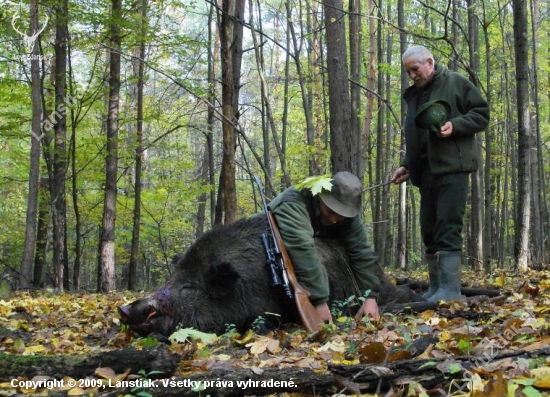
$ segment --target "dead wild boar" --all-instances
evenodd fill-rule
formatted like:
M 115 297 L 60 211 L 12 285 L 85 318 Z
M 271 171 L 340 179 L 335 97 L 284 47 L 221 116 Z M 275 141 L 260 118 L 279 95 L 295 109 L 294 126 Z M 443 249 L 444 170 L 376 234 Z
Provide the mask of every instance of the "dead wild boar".
M 266 262 L 266 254 L 260 237 L 268 228 L 265 213 L 254 217 L 240 220 L 231 224 L 215 227 L 197 240 L 186 253 L 176 258 L 174 275 L 164 286 L 155 292 L 128 305 L 118 308 L 122 323 L 128 325 L 133 332 L 143 336 L 153 333 L 169 336 L 179 325 L 184 328 L 190 327 L 207 332 L 224 333 L 228 324 L 232 324 L 239 330 L 247 329 L 259 316 L 283 323 L 300 323 L 294 302 L 286 297 L 282 289 L 273 287 L 270 268 Z M 318 254 L 327 270 L 330 288 L 330 301 L 342 301 L 353 295 L 358 296 L 362 295 L 357 289 L 347 255 L 341 246 L 334 240 L 315 239 Z M 379 304 L 384 305 L 391 302 L 408 302 L 418 300 L 418 296 L 406 287 L 397 287 L 390 283 L 379 267 L 379 276 L 382 284 L 380 289 Z

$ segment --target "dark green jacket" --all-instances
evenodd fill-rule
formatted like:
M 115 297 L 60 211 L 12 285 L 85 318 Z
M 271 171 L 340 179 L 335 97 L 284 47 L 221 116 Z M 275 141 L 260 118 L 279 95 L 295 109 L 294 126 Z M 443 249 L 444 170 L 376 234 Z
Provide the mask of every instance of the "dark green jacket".
M 407 114 L 405 124 L 405 132 L 407 151 L 401 164 L 409 170 L 411 180 L 414 185 L 419 186 L 422 171 L 428 164 L 432 175 L 439 175 L 463 172 L 475 172 L 478 168 L 475 134 L 485 129 L 489 121 L 489 107 L 479 91 L 471 82 L 458 73 L 452 72 L 436 64 L 434 79 L 424 87 L 411 86 L 405 90 L 403 97 L 407 105 Z M 450 105 L 451 111 L 449 119 L 453 125 L 453 132 L 450 138 L 441 138 L 425 129 L 420 129 L 415 125 L 414 120 L 418 108 L 424 103 L 435 99 L 441 99 L 447 101 Z
M 359 217 L 348 218 L 334 225 L 324 226 L 321 222 L 321 216 L 318 197 L 314 197 L 308 188 L 301 191 L 291 187 L 273 199 L 269 205 L 277 221 L 280 233 L 296 272 L 300 284 L 309 291 L 312 304 L 316 305 L 326 302 L 329 296 L 329 286 L 328 279 L 325 269 L 321 264 L 315 248 L 314 238 L 319 237 L 333 238 L 341 242 L 350 257 L 352 268 L 356 276 L 359 286 L 364 291 L 371 289 L 371 296 L 376 297 L 379 289 L 379 280 L 377 275 L 378 263 L 378 257 L 368 244 L 363 225 Z

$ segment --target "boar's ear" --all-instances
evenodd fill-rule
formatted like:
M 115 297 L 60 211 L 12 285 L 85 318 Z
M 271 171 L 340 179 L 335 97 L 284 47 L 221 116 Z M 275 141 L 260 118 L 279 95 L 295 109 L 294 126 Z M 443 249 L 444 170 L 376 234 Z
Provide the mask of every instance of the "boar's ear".
M 205 275 L 205 282 L 208 294 L 215 298 L 221 298 L 226 296 L 232 292 L 240 276 L 239 274 L 229 262 L 222 262 L 220 263 L 210 265 Z

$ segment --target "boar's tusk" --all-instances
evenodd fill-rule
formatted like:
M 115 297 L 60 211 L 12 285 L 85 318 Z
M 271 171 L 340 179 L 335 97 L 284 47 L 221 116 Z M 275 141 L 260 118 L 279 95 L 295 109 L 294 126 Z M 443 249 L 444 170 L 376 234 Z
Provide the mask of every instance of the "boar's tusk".
M 150 311 L 145 321 L 145 323 L 149 322 L 149 320 L 157 314 L 153 307 L 150 307 Z

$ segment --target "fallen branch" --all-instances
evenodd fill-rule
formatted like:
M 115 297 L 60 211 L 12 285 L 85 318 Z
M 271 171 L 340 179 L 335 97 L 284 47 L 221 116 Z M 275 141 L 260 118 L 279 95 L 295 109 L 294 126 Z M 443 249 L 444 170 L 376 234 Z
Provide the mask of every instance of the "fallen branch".
M 203 373 L 182 377 L 155 381 L 157 387 L 143 388 L 153 396 L 197 396 L 197 392 L 191 389 L 192 381 L 202 385 L 204 394 L 219 397 L 238 395 L 264 395 L 280 393 L 305 393 L 315 395 L 331 395 L 344 387 L 356 393 L 374 392 L 381 381 L 381 390 L 386 390 L 392 385 L 405 385 L 413 381 L 421 383 L 427 389 L 438 387 L 448 388 L 453 379 L 463 380 L 467 378 L 466 371 L 472 370 L 477 364 L 475 359 L 466 357 L 451 357 L 444 359 L 403 360 L 384 364 L 362 364 L 347 366 L 343 365 L 329 366 L 329 371 L 320 374 L 312 370 L 295 368 L 262 370 L 258 369 L 216 369 Z M 533 351 L 508 352 L 492 357 L 493 362 L 507 357 L 525 358 L 550 357 L 550 347 Z M 130 388 L 105 391 L 101 393 L 97 397 L 111 397 L 130 392 Z M 445 361 L 459 365 L 464 369 L 451 375 L 446 368 Z
M 93 375 L 95 370 L 100 367 L 110 367 L 117 373 L 122 373 L 128 369 L 133 373 L 138 373 L 141 369 L 148 373 L 154 370 L 161 371 L 164 375 L 155 376 L 169 376 L 173 374 L 180 359 L 179 356 L 169 353 L 165 345 L 159 345 L 149 349 L 139 350 L 132 348 L 86 355 L 61 355 L 57 356 L 43 355 L 27 356 L 7 354 L 0 354 L 0 380 L 9 381 L 19 377 L 30 378 L 40 375 L 49 376 L 61 379 L 67 376 L 80 379 Z

